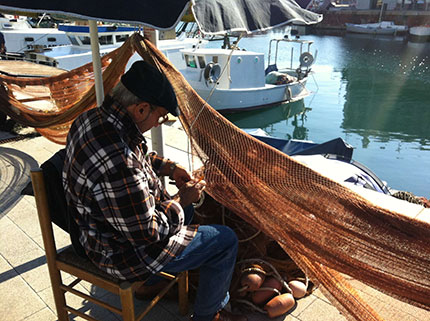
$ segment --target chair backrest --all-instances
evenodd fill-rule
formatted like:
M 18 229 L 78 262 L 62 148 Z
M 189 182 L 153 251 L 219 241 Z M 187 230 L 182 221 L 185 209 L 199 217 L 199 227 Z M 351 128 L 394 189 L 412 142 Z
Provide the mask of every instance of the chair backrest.
M 46 185 L 47 199 L 52 221 L 54 223 L 65 231 L 69 233 L 69 225 L 67 217 L 67 204 L 64 193 L 62 182 L 62 171 L 65 158 L 65 149 L 61 149 L 40 166 L 42 170 Z
M 61 149 L 45 162 L 41 166 L 43 173 L 49 216 L 50 220 L 69 234 L 73 248 L 78 255 L 82 257 L 86 257 L 85 251 L 79 241 L 79 228 L 74 219 L 70 217 L 62 183 L 62 171 L 66 153 L 65 149 Z
M 50 214 L 44 177 L 42 169 L 31 170 L 31 179 L 32 181 L 34 194 L 36 199 L 36 203 L 42 235 L 46 253 L 47 258 L 55 258 L 57 252 L 55 242 L 51 219 Z

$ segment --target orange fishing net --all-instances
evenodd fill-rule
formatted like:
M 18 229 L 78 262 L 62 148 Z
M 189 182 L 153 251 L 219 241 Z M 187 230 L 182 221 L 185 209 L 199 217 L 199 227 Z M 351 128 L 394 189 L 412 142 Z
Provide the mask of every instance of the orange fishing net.
M 65 144 L 68 131 L 73 120 L 81 113 L 96 106 L 96 98 L 94 86 L 94 76 L 92 62 L 68 72 L 55 76 L 43 78 L 30 78 L 22 77 L 18 78 L 4 75 L 0 75 L 0 110 L 21 124 L 33 127 L 39 132 L 50 140 L 60 144 Z M 109 92 L 118 82 L 125 69 L 127 63 L 133 52 L 133 42 L 130 38 L 124 46 L 102 57 L 103 80 L 105 92 Z
M 284 154 L 246 134 L 223 117 L 201 99 L 185 80 L 179 71 L 152 45 L 135 34 L 124 46 L 104 59 L 104 64 L 111 60 L 104 73 L 105 89 L 106 93 L 117 82 L 134 47 L 137 52 L 155 63 L 167 76 L 175 89 L 182 114 L 180 120 L 191 141 L 194 151 L 205 165 L 204 172 L 209 192 L 214 199 L 228 208 L 275 240 L 313 281 L 322 286 L 324 293 L 347 318 L 366 321 L 381 319 L 372 307 L 361 298 L 344 275 L 362 282 L 403 301 L 430 311 L 430 228 L 429 224 L 377 207 L 355 193 L 302 165 Z M 80 112 L 95 105 L 94 91 L 88 87 L 91 82 L 91 68 L 87 66 L 79 70 L 59 76 L 35 81 L 32 85 L 48 87 L 53 100 L 63 103 L 57 110 L 45 114 L 28 109 L 13 95 L 13 91 L 30 86 L 30 79 L 19 83 L 1 76 L 3 84 L 0 94 L 0 105 L 18 106 L 18 110 L 9 111 L 15 107 L 3 108 L 9 115 L 14 114 L 18 120 L 34 126 L 49 125 L 42 133 L 51 139 L 63 143 L 68 124 Z M 73 74 L 79 77 L 74 80 L 76 90 L 71 89 L 70 98 L 66 101 L 53 94 L 59 93 Z M 54 79 L 65 80 L 61 85 L 55 85 Z M 56 126 L 65 126 L 58 131 Z
M 345 187 L 320 175 L 273 148 L 255 139 L 229 122 L 200 98 L 182 76 L 156 48 L 147 43 L 152 56 L 171 82 L 177 95 L 182 114 L 181 121 L 192 143 L 194 150 L 205 165 L 205 176 L 211 196 L 274 239 L 311 278 L 323 286 L 324 292 L 335 305 L 348 317 L 359 320 L 380 320 L 378 314 L 359 297 L 357 293 L 340 273 L 346 274 L 392 296 L 419 307 L 430 310 L 430 228 L 429 224 L 377 207 Z

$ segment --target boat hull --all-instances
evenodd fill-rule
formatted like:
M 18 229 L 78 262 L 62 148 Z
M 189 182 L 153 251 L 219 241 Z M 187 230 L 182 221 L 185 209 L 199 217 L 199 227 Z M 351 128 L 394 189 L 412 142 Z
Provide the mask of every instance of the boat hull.
M 302 80 L 288 84 L 280 85 L 266 85 L 263 87 L 239 89 L 215 89 L 210 98 L 211 87 L 205 88 L 198 88 L 195 86 L 197 93 L 214 108 L 219 111 L 226 112 L 233 112 L 250 110 L 272 105 L 297 101 L 309 96 L 310 92 L 305 88 L 307 78 L 302 79 Z
M 13 53 L 23 53 L 28 50 L 32 50 L 38 47 L 43 48 L 48 48 L 65 45 L 70 45 L 70 41 L 65 33 L 55 29 L 47 28 L 42 28 L 38 29 L 36 28 L 27 30 L 26 29 L 20 30 L 1 30 L 4 36 L 5 40 L 5 44 L 8 52 Z
M 408 36 L 410 41 L 417 42 L 425 42 L 430 41 L 430 26 L 419 26 L 415 27 L 411 27 L 409 31 L 409 35 Z
M 397 32 L 396 31 L 395 29 L 387 29 L 374 27 L 370 27 L 362 26 L 354 24 L 348 24 L 347 22 L 346 26 L 346 30 L 349 32 L 367 34 L 388 35 L 393 35 Z

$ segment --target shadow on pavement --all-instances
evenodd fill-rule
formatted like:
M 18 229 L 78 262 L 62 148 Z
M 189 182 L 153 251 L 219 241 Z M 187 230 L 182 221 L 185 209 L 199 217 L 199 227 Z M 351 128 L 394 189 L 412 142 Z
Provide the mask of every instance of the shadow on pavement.
M 3 147 L 0 146 L 0 219 L 9 212 L 9 211 L 21 197 L 21 190 L 27 185 L 30 180 L 29 174 L 31 169 L 39 167 L 37 161 L 29 155 L 16 149 Z

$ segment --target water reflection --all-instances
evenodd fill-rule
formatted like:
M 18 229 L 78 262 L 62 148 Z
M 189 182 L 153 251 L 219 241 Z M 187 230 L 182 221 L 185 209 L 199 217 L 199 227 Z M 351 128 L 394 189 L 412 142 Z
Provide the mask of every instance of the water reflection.
M 428 183 L 430 179 L 428 169 L 430 165 L 430 130 L 428 124 L 430 117 L 430 43 L 411 43 L 397 37 L 383 37 L 368 35 L 354 35 L 348 34 L 343 36 L 317 35 L 307 35 L 302 38 L 312 40 L 319 54 L 313 67 L 315 79 L 319 89 L 314 95 L 305 99 L 305 105 L 312 108 L 311 117 L 307 118 L 308 113 L 294 115 L 287 106 L 229 116 L 239 127 L 246 128 L 261 127 L 274 137 L 307 139 L 320 143 L 340 136 L 355 147 L 353 158 L 372 169 L 378 176 L 387 181 L 391 187 L 412 192 L 417 195 L 429 196 Z M 241 46 L 248 50 L 263 51 L 267 54 L 269 39 L 278 35 L 269 34 L 242 40 Z M 316 88 L 311 79 L 307 84 L 308 89 L 315 92 Z
M 301 100 L 296 102 L 269 107 L 260 108 L 252 111 L 240 112 L 232 114 L 227 114 L 226 117 L 237 126 L 243 129 L 249 129 L 260 128 L 266 131 L 270 135 L 280 137 L 279 133 L 284 132 L 284 138 L 291 139 L 291 138 L 300 139 L 308 139 L 308 130 L 305 125 L 307 115 L 305 114 L 311 110 L 305 107 L 304 100 Z
M 341 71 L 342 80 L 345 84 L 345 101 L 343 111 L 343 120 L 341 126 L 348 133 L 357 133 L 363 137 L 363 148 L 367 147 L 369 135 L 375 136 L 381 141 L 387 141 L 393 138 L 404 142 L 419 141 L 423 145 L 429 145 L 430 135 L 430 128 L 427 123 L 430 118 L 430 110 L 427 105 L 430 100 L 430 62 L 428 46 L 422 46 L 408 45 L 406 49 L 403 42 L 393 41 L 383 44 L 367 38 L 361 38 L 361 42 L 349 41 L 345 43 L 349 53 L 349 58 Z

